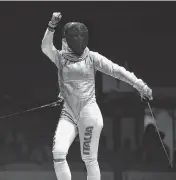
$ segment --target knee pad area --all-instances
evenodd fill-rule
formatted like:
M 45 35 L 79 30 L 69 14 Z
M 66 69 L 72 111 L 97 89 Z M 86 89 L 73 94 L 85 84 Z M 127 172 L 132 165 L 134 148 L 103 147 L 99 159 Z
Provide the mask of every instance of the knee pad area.
M 53 157 L 53 161 L 56 163 L 61 162 L 63 162 L 67 159 L 54 159 Z
M 66 159 L 67 153 L 61 152 L 63 153 L 54 151 L 53 154 L 53 161 L 56 162 L 64 162 Z

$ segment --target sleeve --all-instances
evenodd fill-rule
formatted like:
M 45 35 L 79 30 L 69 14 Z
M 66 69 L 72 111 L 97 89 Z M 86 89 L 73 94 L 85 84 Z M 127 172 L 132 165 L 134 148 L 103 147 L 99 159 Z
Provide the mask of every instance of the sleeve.
M 131 85 L 140 92 L 143 92 L 147 90 L 147 86 L 142 80 L 137 78 L 134 74 L 134 73 L 128 71 L 123 67 L 119 66 L 119 65 L 114 63 L 110 60 L 96 52 L 94 52 L 94 68 L 99 71 L 106 74 L 123 81 Z
M 52 32 L 47 29 L 42 40 L 41 48 L 43 53 L 54 63 L 56 64 L 56 57 L 60 55 L 59 51 L 57 50 L 53 44 L 53 40 L 54 32 Z

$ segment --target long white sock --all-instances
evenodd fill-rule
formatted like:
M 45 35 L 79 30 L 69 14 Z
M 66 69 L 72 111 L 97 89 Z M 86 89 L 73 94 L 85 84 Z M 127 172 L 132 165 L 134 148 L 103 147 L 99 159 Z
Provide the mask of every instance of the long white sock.
M 101 177 L 99 165 L 96 159 L 95 161 L 91 162 L 86 165 L 87 173 L 87 180 L 101 180 Z
M 101 178 L 100 177 L 88 176 L 87 175 L 87 180 L 100 180 Z
M 58 180 L 71 180 L 71 174 L 70 169 L 66 160 L 65 160 L 61 162 L 54 162 L 54 167 L 57 179 Z

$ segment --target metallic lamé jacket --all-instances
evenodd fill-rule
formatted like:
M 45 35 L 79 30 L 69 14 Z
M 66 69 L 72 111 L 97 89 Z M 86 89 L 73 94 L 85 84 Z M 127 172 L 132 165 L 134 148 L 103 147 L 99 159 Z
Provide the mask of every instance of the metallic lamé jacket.
M 64 105 L 72 111 L 75 117 L 78 117 L 80 112 L 84 107 L 88 103 L 92 103 L 96 101 L 95 92 L 95 74 L 97 70 L 102 72 L 113 77 L 121 80 L 126 82 L 131 85 L 139 91 L 145 93 L 147 87 L 143 81 L 139 79 L 132 73 L 128 71 L 124 68 L 116 64 L 109 60 L 105 57 L 96 52 L 91 51 L 87 50 L 87 54 L 82 59 L 78 58 L 76 61 L 71 59 L 67 59 L 64 55 L 64 50 L 58 51 L 53 44 L 53 32 L 46 30 L 42 43 L 41 47 L 44 54 L 45 54 L 55 63 L 58 68 L 58 77 L 60 89 L 60 94 L 64 99 Z

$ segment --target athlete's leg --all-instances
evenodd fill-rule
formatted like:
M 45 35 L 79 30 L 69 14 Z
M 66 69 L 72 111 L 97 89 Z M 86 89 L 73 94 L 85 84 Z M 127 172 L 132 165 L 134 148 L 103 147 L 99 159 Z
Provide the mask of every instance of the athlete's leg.
M 87 171 L 87 180 L 100 180 L 101 178 L 101 176 L 99 166 L 97 159 L 98 152 L 99 140 L 102 128 L 103 128 L 103 121 L 101 113 L 99 108 L 97 104 L 95 103 L 87 105 L 86 106 L 81 112 L 80 117 L 80 119 L 78 125 L 79 134 L 80 140 L 81 152 L 82 160 L 84 161 Z
M 71 174 L 66 158 L 69 148 L 76 136 L 78 132 L 77 133 L 77 129 L 76 125 L 71 122 L 67 120 L 67 117 L 61 116 L 55 134 L 53 142 L 53 155 L 54 167 L 57 179 L 60 180 L 71 180 Z

